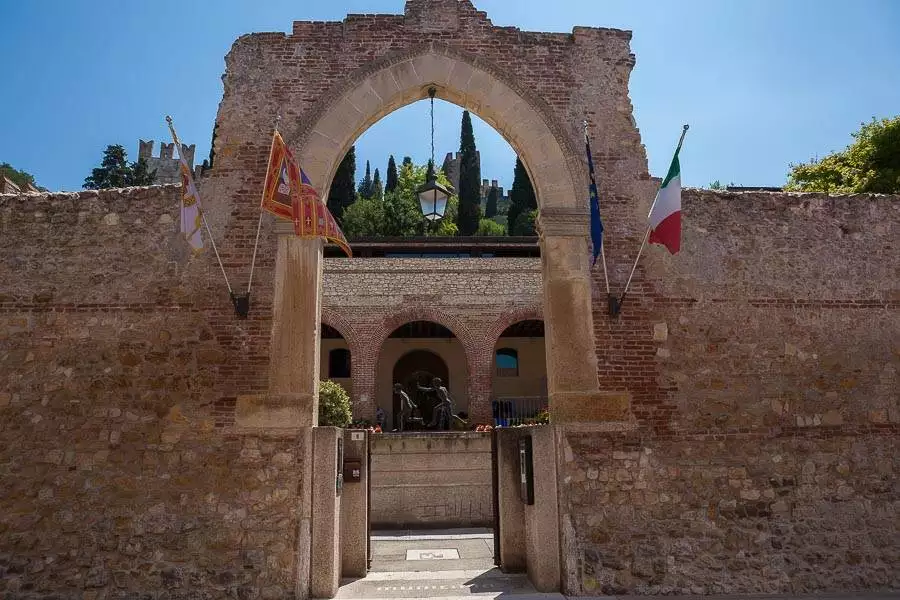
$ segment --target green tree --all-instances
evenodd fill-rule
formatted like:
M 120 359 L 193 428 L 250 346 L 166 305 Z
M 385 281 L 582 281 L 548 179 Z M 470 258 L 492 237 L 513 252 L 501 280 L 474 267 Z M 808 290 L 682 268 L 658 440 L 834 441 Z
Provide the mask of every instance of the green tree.
M 365 237 L 383 236 L 385 228 L 385 212 L 386 202 L 380 202 L 372 199 L 360 198 L 344 210 L 341 227 L 346 236 L 350 239 Z
M 369 161 L 367 159 L 365 174 L 358 187 L 358 196 L 361 198 L 372 198 L 373 192 L 373 183 Z
M 34 177 L 29 173 L 23 170 L 17 170 L 10 164 L 5 162 L 0 165 L 0 177 L 6 176 L 22 190 L 24 190 L 30 185 L 42 191 L 46 191 L 45 188 L 36 185 Z
M 532 236 L 536 235 L 536 229 L 535 225 L 537 218 L 538 211 L 535 209 L 520 213 L 517 217 L 511 231 L 516 232 L 509 235 Z
M 98 189 L 150 185 L 155 181 L 156 171 L 149 171 L 145 160 L 141 159 L 128 165 L 126 151 L 122 145 L 110 145 L 106 148 L 100 167 L 92 169 L 92 174 L 84 180 L 83 189 Z
M 388 163 L 387 176 L 386 174 L 385 192 L 392 192 L 396 189 L 398 181 L 398 173 L 396 163 L 393 155 L 390 155 Z
M 402 165 L 412 165 L 413 163 L 412 158 L 409 156 L 404 156 L 403 160 L 402 161 Z
M 485 217 L 491 219 L 497 215 L 498 211 L 497 207 L 499 198 L 499 190 L 495 185 L 490 188 L 486 202 L 485 211 Z
M 852 134 L 854 141 L 845 150 L 832 153 L 820 160 L 812 160 L 808 163 L 792 164 L 786 190 L 837 193 L 900 193 L 900 116 L 878 120 L 873 118 L 871 122 L 862 124 L 859 130 Z
M 326 204 L 329 210 L 338 222 L 342 224 L 345 210 L 356 201 L 355 171 L 356 167 L 355 147 L 351 147 L 340 163 L 333 179 Z
M 350 425 L 352 417 L 351 405 L 349 396 L 344 388 L 337 383 L 329 380 L 320 381 L 319 394 L 319 403 L 318 426 L 346 427 Z
M 345 210 L 342 228 L 348 238 L 369 237 L 402 237 L 428 235 L 452 236 L 458 233 L 454 222 L 457 212 L 458 199 L 454 196 L 449 199 L 444 219 L 436 226 L 428 227 L 422 215 L 419 204 L 417 190 L 425 182 L 426 166 L 415 166 L 411 161 L 403 163 L 399 171 L 397 187 L 393 192 L 385 192 L 383 201 L 361 198 Z M 436 174 L 440 183 L 448 185 L 447 178 L 440 171 Z
M 506 230 L 504 226 L 491 219 L 485 218 L 480 220 L 479 225 L 474 235 L 477 236 L 486 236 L 493 237 L 506 235 Z
M 384 190 L 380 175 L 378 167 L 376 168 L 374 174 L 372 186 L 372 198 L 380 201 L 383 200 L 384 194 Z
M 533 218 L 529 229 L 527 219 L 520 222 L 520 216 L 537 209 L 536 195 L 524 164 L 517 157 L 514 172 L 514 178 L 510 194 L 510 202 L 507 219 L 509 235 L 534 235 Z
M 470 115 L 469 111 L 464 111 L 462 117 L 460 145 L 460 174 L 458 195 L 459 199 L 459 209 L 456 222 L 458 226 L 460 235 L 466 236 L 474 234 L 478 227 L 481 216 L 481 179 L 480 168 Z

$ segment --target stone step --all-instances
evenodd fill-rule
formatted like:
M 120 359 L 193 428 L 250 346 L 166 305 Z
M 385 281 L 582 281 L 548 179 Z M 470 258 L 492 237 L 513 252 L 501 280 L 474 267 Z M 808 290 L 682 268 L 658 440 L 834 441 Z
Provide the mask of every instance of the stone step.
M 515 595 L 518 600 L 538 599 L 555 600 L 562 600 L 563 596 L 559 594 L 542 594 L 536 591 L 524 574 L 505 574 L 496 569 L 479 570 L 431 571 L 370 572 L 365 579 L 343 581 L 336 598 L 340 600 L 347 600 L 381 598 L 427 598 L 431 599 L 446 598 L 495 598 L 500 596 Z

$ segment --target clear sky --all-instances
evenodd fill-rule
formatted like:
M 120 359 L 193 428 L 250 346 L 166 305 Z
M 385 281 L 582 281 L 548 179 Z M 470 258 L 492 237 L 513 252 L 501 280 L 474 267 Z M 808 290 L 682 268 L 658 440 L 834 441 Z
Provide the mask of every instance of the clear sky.
M 632 29 L 637 63 L 631 82 L 631 96 L 653 175 L 664 174 L 682 122 L 692 124 L 682 157 L 682 174 L 687 185 L 703 186 L 716 179 L 743 185 L 781 185 L 790 164 L 845 147 L 862 120 L 900 114 L 900 3 L 895 0 L 556 0 L 475 0 L 497 25 L 514 25 L 526 30 L 570 32 L 574 24 Z M 35 175 L 39 184 L 52 189 L 78 190 L 108 143 L 121 143 L 135 159 L 138 139 L 169 140 L 163 115 L 172 113 L 183 141 L 197 144 L 197 157 L 206 157 L 222 86 L 223 58 L 236 36 L 251 31 L 290 31 L 292 20 L 339 20 L 348 12 L 402 12 L 403 0 L 345 0 L 331 3 L 306 0 L 130 0 L 122 2 L 75 0 L 0 0 L 2 75 L 0 79 L 0 159 Z M 389 153 L 427 159 L 427 105 L 419 103 L 389 116 L 365 133 L 358 146 L 360 178 L 367 158 L 383 168 Z M 489 127 L 476 122 L 476 140 L 483 159 L 482 175 L 511 185 L 513 152 Z M 459 143 L 459 109 L 440 102 L 437 107 L 437 161 Z

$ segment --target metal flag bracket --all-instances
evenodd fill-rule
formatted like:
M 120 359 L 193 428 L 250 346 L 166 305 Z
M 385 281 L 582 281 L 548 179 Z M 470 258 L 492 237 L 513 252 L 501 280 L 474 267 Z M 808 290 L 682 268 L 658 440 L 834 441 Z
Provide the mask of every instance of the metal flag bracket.
M 241 293 L 230 292 L 230 297 L 234 307 L 236 315 L 241 319 L 245 319 L 248 317 L 250 306 L 250 293 L 249 292 Z

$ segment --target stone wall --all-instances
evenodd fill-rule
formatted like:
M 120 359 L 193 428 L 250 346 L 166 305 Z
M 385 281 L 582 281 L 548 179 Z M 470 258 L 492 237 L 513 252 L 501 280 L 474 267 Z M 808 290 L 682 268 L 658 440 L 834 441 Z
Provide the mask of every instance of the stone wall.
M 193 259 L 177 230 L 178 186 L 0 197 L 0 490 L 0 596 L 14 597 L 51 594 L 120 597 L 165 590 L 180 598 L 199 588 L 223 595 L 286 594 L 295 589 L 298 499 L 304 455 L 294 438 L 225 433 L 217 414 L 229 349 L 227 333 L 215 323 L 222 313 L 209 308 L 210 298 L 224 293 L 220 277 L 205 258 Z
M 620 318 L 609 320 L 599 274 L 595 276 L 595 321 L 600 380 L 605 388 L 630 391 L 635 421 L 618 433 L 564 431 L 560 437 L 562 522 L 568 557 L 566 588 L 572 593 L 653 593 L 800 592 L 900 587 L 900 553 L 896 515 L 900 509 L 898 434 L 900 430 L 900 296 L 896 240 L 900 218 L 900 198 L 880 196 L 827 197 L 819 194 L 735 193 L 687 190 L 683 198 L 684 229 L 681 254 L 672 257 L 659 248 L 648 249 Z
M 438 434 L 376 434 L 371 439 L 371 475 L 372 480 L 370 516 L 373 527 L 385 528 L 472 527 L 491 527 L 493 522 L 491 467 L 491 438 L 489 433 L 471 432 L 447 432 Z

